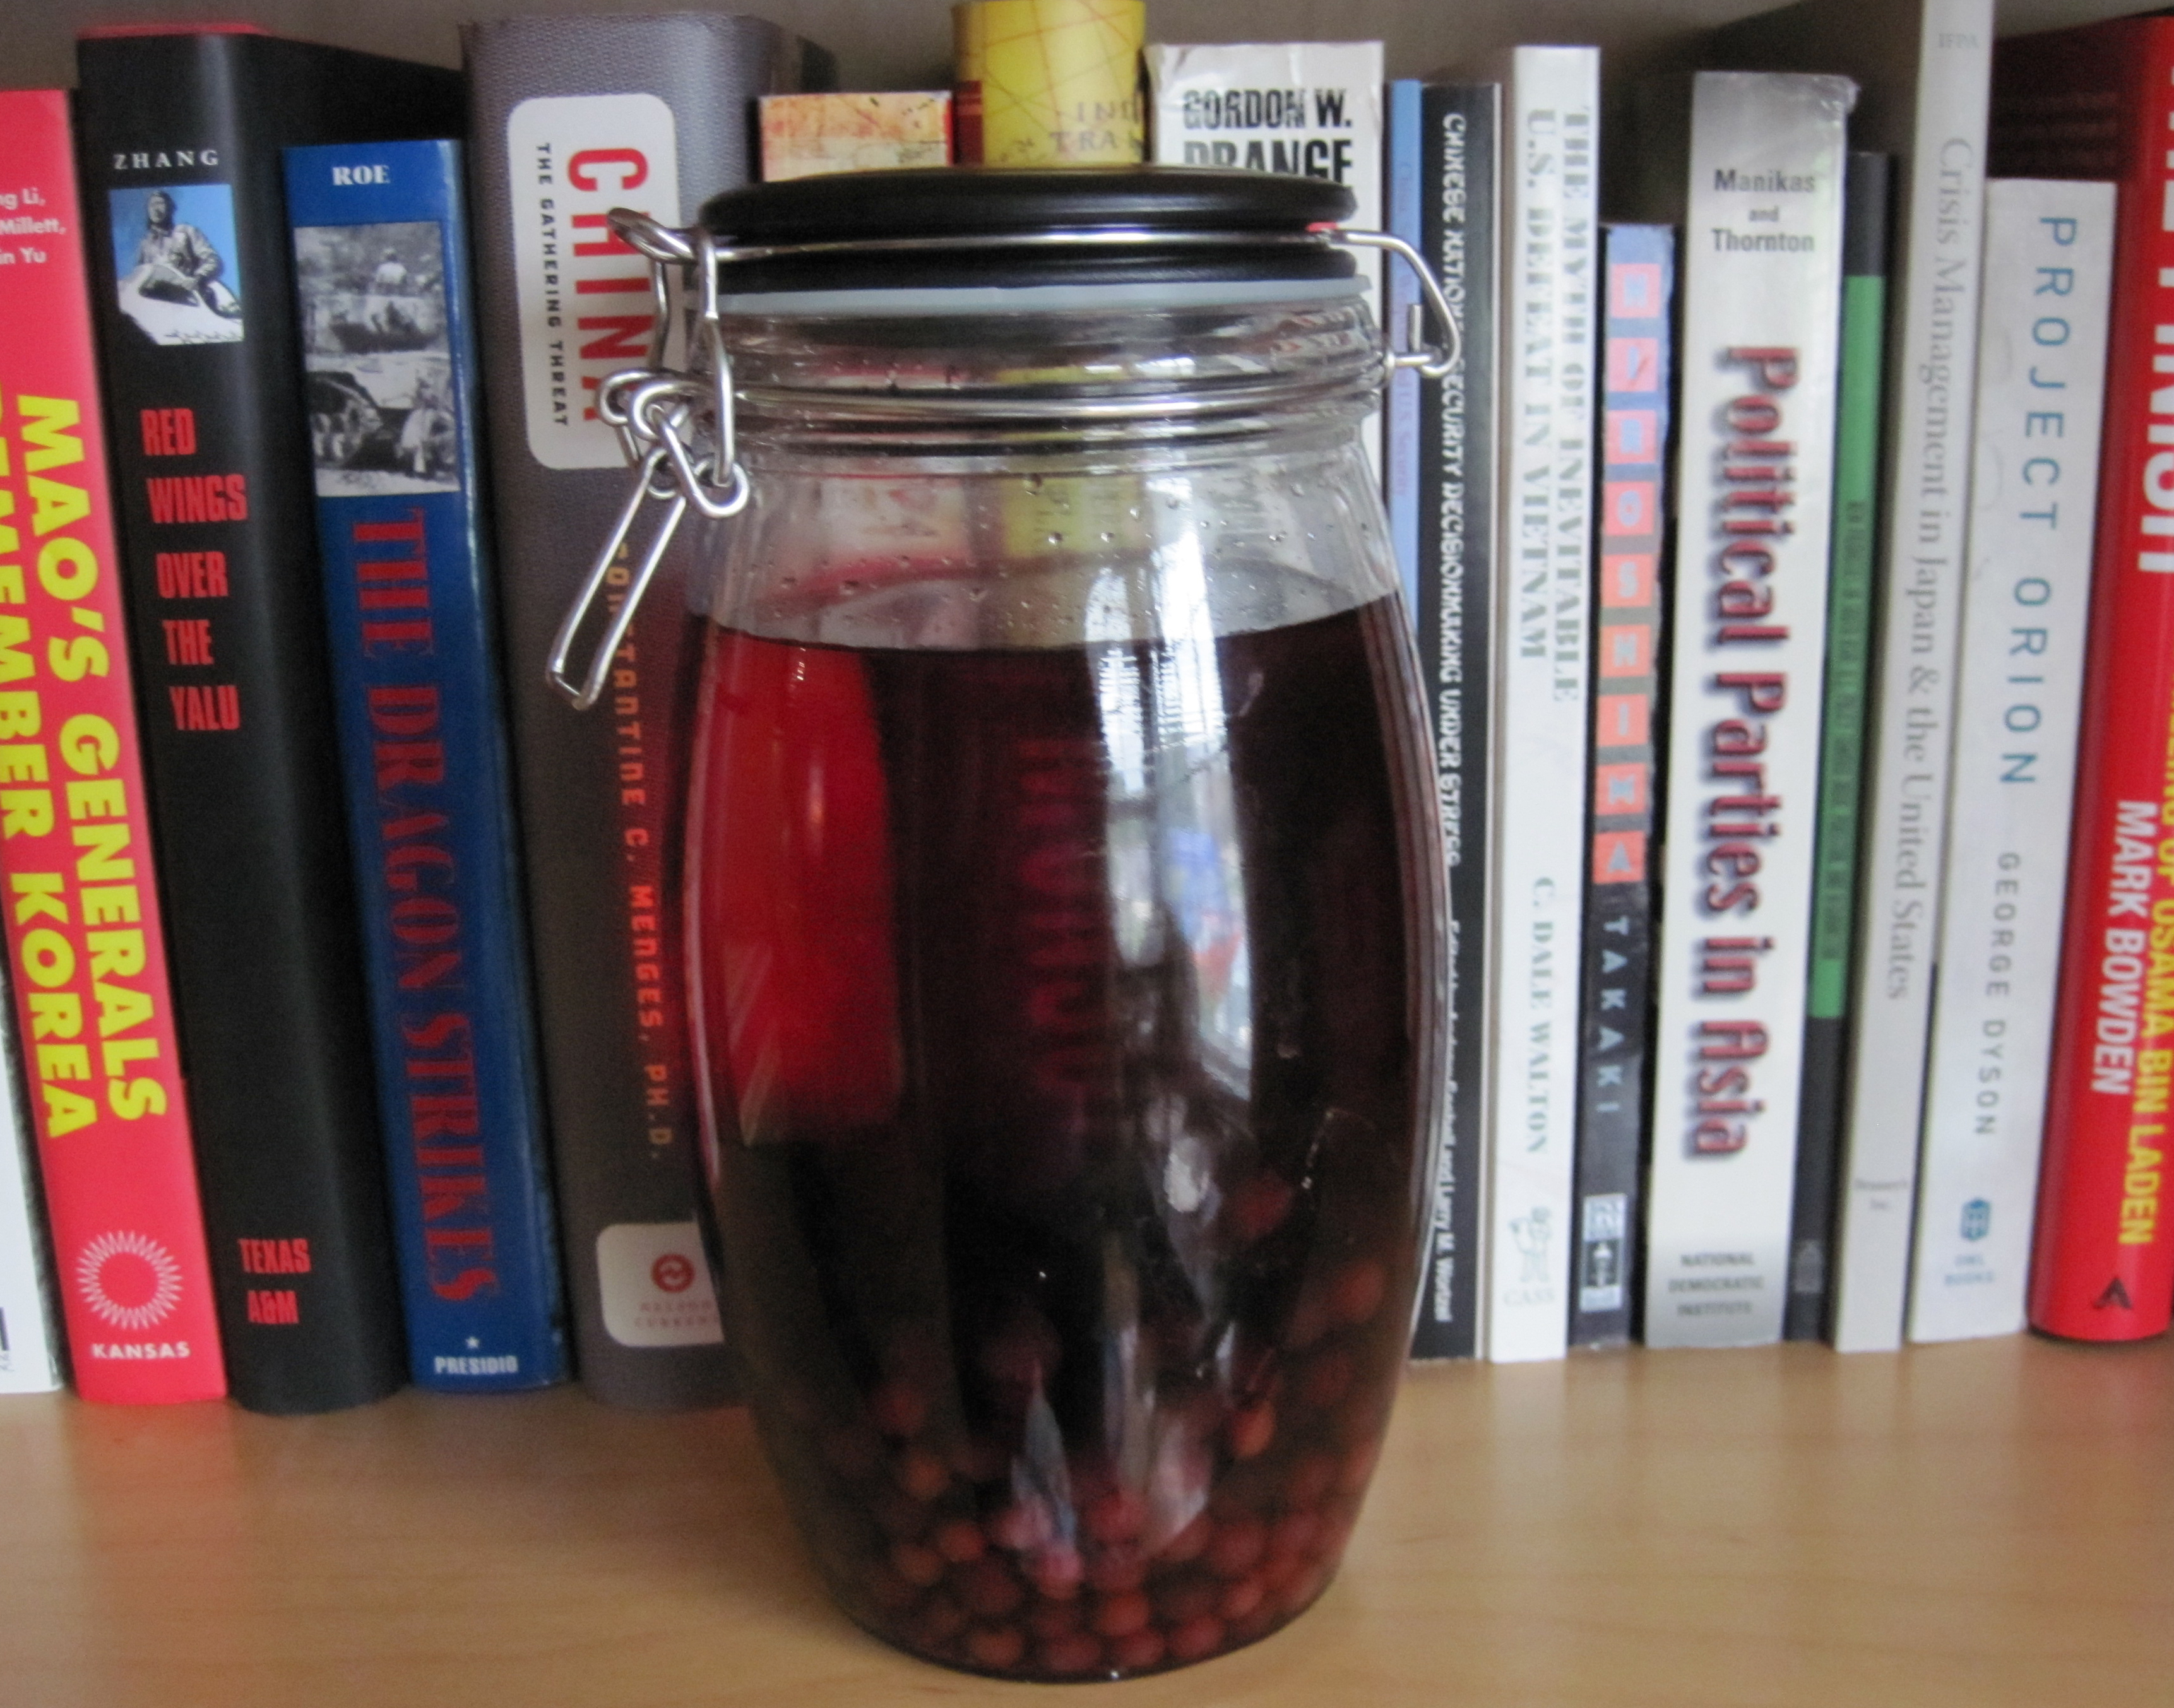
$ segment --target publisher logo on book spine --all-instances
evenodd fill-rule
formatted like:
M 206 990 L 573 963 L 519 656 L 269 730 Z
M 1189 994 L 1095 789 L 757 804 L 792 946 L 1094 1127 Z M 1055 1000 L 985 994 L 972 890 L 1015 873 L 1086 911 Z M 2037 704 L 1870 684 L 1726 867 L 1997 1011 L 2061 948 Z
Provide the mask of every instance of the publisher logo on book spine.
M 599 1231 L 596 1251 L 603 1318 L 607 1332 L 619 1344 L 637 1349 L 717 1344 L 722 1338 L 717 1305 L 696 1223 L 690 1221 L 666 1224 L 614 1224 Z
M 182 1274 L 180 1264 L 163 1244 L 134 1231 L 111 1231 L 97 1236 L 83 1247 L 75 1263 L 75 1284 L 86 1305 L 99 1319 L 123 1332 L 140 1333 L 156 1326 L 170 1316 L 181 1300 Z

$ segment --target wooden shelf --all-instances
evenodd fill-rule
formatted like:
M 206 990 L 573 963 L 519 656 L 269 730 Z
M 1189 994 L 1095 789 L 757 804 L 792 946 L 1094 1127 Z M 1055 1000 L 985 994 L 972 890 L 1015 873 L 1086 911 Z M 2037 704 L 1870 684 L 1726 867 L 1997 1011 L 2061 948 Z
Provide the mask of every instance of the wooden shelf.
M 1133 1705 L 1727 1708 L 2165 1706 L 2174 1694 L 2174 1342 L 2096 1349 L 2018 1338 L 1844 1359 L 1821 1349 L 1596 1355 L 1539 1367 L 1437 1366 L 1414 1372 L 1341 1580 L 1294 1626 L 1248 1651 L 1160 1678 L 1101 1689 L 1097 1700 Z M 99 1409 L 66 1397 L 0 1401 L 0 1700 L 50 1708 L 348 1708 L 348 1705 L 852 1705 L 1025 1700 L 1025 1688 L 953 1675 L 889 1651 L 833 1613 L 795 1539 L 743 1413 L 654 1417 L 608 1411 L 563 1389 L 526 1398 L 454 1400 L 415 1394 L 328 1418 L 273 1420 L 221 1406 Z

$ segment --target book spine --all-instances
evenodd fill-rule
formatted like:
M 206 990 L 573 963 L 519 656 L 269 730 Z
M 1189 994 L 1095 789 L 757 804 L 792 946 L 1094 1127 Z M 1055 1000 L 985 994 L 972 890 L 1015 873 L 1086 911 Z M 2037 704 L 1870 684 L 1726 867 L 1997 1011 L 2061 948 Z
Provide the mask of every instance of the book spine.
M 1140 86 L 1140 59 L 1145 35 L 1145 0 L 964 0 L 955 5 L 955 155 L 960 164 L 1019 167 L 1134 164 L 1147 159 L 1145 112 Z
M 126 429 L 115 441 L 130 638 L 146 709 L 147 767 L 222 1337 L 234 1395 L 253 1410 L 311 1411 L 365 1402 L 399 1385 L 403 1366 L 330 697 L 279 154 L 285 143 L 365 138 L 448 122 L 457 111 L 458 79 L 433 69 L 250 34 L 188 33 L 82 41 L 78 111 L 109 416 Z
M 1690 122 L 1678 490 L 1663 889 L 1644 1320 L 1647 1343 L 1661 1347 L 1754 1344 L 1779 1338 L 1786 1284 L 1813 874 L 1812 807 L 1817 791 L 1841 293 L 1841 178 L 1852 84 L 1840 77 L 1704 72 L 1695 79 Z
M 1149 44 L 1144 57 L 1150 111 L 1152 159 L 1160 164 L 1269 172 L 1328 180 L 1352 192 L 1355 207 L 1345 226 L 1370 232 L 1385 229 L 1384 51 L 1379 41 L 1201 45 Z M 1385 258 L 1376 252 L 1357 257 L 1360 274 L 1369 281 L 1369 307 L 1376 327 L 1387 328 Z M 1380 418 L 1375 414 L 1361 424 L 1361 442 L 1376 473 L 1384 469 Z
M 1819 1339 L 1827 1332 L 1831 1246 L 1846 1070 L 1877 533 L 1893 159 L 1883 154 L 1856 150 L 1848 158 L 1844 196 L 1843 282 L 1833 511 L 1810 949 L 1784 1339 Z
M 1674 362 L 1669 333 L 1674 284 L 1674 235 L 1668 226 L 1614 224 L 1603 231 L 1603 281 L 1604 311 L 1600 441 L 1603 472 L 1596 549 L 1597 593 L 1589 866 L 1587 869 L 1574 1208 L 1576 1250 L 1568 1338 L 1573 1347 L 1625 1344 L 1632 1329 L 1636 1232 L 1641 1224 L 1641 1154 L 1647 1116 L 1653 977 L 1653 889 L 1648 857 L 1654 834 L 1657 709 L 1665 630 L 1659 570 L 1668 509 L 1664 469 Z
M 2090 575 L 2115 211 L 2115 187 L 2106 183 L 1998 180 L 1987 183 L 1970 560 L 1962 620 L 1938 985 L 1926 1105 L 1909 1326 L 1912 1340 L 1947 1340 L 2021 1330 L 2060 944 Z
M 723 1403 L 733 1392 L 697 1208 L 700 1122 L 683 992 L 680 829 L 701 645 L 703 588 L 690 528 L 666 554 L 595 711 L 577 715 L 546 687 L 540 663 L 625 496 L 629 474 L 614 432 L 593 413 L 597 382 L 643 355 L 651 327 L 644 262 L 608 232 L 605 214 L 625 203 L 676 225 L 716 192 L 751 179 L 754 99 L 799 88 L 820 67 L 808 46 L 757 19 L 685 14 L 657 18 L 519 19 L 471 26 L 463 35 L 473 106 L 471 146 L 483 372 L 499 559 L 506 565 L 500 606 L 545 1084 L 576 1368 L 591 1394 L 613 1403 L 656 1408 Z
M 475 440 L 475 367 L 458 144 L 426 141 L 289 149 L 286 172 L 337 710 L 373 1014 L 379 1108 L 399 1255 L 410 1373 L 419 1385 L 453 1392 L 529 1389 L 562 1379 L 565 1362 L 501 707 L 482 542 Z
M 1463 330 L 1463 358 L 1445 380 L 1421 381 L 1415 374 L 1414 617 L 1447 853 L 1450 915 L 1450 1002 L 1444 1055 L 1448 1123 L 1439 1155 L 1414 1355 L 1424 1358 L 1473 1357 L 1479 1354 L 1490 1046 L 1491 835 L 1495 577 L 1498 546 L 1496 435 L 1474 427 L 1496 420 L 1501 340 L 1499 214 L 1501 112 L 1501 85 L 1479 82 L 1425 87 L 1418 100 L 1418 235 L 1412 240 L 1434 270 Z
M 1595 341 L 1598 302 L 1598 50 L 1523 46 L 1513 51 L 1504 91 L 1503 339 L 1520 357 L 1506 364 L 1500 404 L 1503 540 L 1496 566 L 1495 693 L 1496 869 L 1507 876 L 1492 899 L 1495 1026 L 1484 1334 L 1487 1357 L 1505 1361 L 1559 1357 L 1566 1350 L 1585 816 Z
M 88 260 L 62 94 L 0 94 L 0 180 L 14 198 L 0 240 L 0 874 L 10 899 L 5 915 L 9 969 L 51 1231 L 78 1389 L 89 1400 L 149 1403 L 218 1397 L 226 1387 L 169 979 L 118 571 L 113 503 L 92 349 Z M 51 1386 L 53 1361 L 35 1307 L 11 1297 L 0 1360 L 41 1386 Z M 19 1135 L 0 1138 L 0 1160 L 19 1154 Z M 0 1100 L 0 1116 L 16 1118 L 14 1096 Z
M 759 100 L 762 178 L 768 182 L 843 171 L 942 167 L 951 164 L 951 96 L 948 91 L 793 94 L 761 96 Z
M 1420 497 L 1420 435 L 1422 382 L 1415 371 L 1396 369 L 1387 378 L 1384 406 L 1383 490 L 1392 547 L 1408 610 L 1416 618 L 1420 605 L 1419 523 Z M 1388 84 L 1386 93 L 1387 122 L 1385 148 L 1385 230 L 1423 252 L 1426 240 L 1422 220 L 1423 88 L 1418 82 L 1404 78 Z M 1400 325 L 1419 299 L 1419 289 L 1406 268 L 1394 269 L 1387 289 L 1388 325 Z
M 1914 123 L 1903 170 L 1901 265 L 1890 358 L 1892 374 L 1880 639 L 1867 764 L 1858 959 L 1850 1023 L 1850 1070 L 1833 1268 L 1832 1340 L 1841 1350 L 1894 1349 L 1901 1338 L 1928 1032 L 1970 473 L 1967 408 L 1975 369 L 1983 174 L 1993 20 L 1988 0 L 1927 0 L 1920 23 Z
M 2028 1306 L 2031 1327 L 2083 1341 L 2127 1341 L 2164 1332 L 2174 1305 L 2174 1232 L 2165 1213 L 2170 1069 L 2174 1071 L 2174 986 L 2153 970 L 2174 943 L 2174 871 L 2161 851 L 2174 817 L 2166 757 L 2174 732 L 2174 400 L 2158 373 L 2174 322 L 2174 240 L 2160 214 L 2174 187 L 2164 140 L 2174 122 L 2174 23 L 2157 18 L 2084 32 L 2069 64 L 2004 66 L 2003 89 L 2036 92 L 2042 70 L 2054 73 L 2049 93 L 2085 99 L 2114 122 L 2091 127 L 2117 147 L 2120 185 L 2095 562 L 2061 968 Z

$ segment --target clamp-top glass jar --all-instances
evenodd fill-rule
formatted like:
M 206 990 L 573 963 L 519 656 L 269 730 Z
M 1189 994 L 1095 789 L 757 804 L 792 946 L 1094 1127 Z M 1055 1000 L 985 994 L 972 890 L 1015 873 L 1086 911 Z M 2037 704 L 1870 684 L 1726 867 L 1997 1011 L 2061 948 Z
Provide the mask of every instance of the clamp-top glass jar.
M 1350 205 L 1334 186 L 1252 175 L 1125 169 L 1102 172 L 895 173 L 763 186 L 712 201 L 695 235 L 620 223 L 662 265 L 687 264 L 696 373 L 619 376 L 606 392 L 658 501 L 738 515 L 721 530 L 689 838 L 690 958 L 724 1311 L 768 1450 L 830 1587 L 855 1620 L 902 1648 L 954 1666 L 1019 1678 L 1120 1677 L 1201 1659 L 1272 1631 L 1321 1592 L 1352 1529 L 1407 1348 L 1440 1110 L 1446 927 L 1438 824 L 1411 646 L 1376 489 L 1356 434 L 1389 363 L 1333 221 Z

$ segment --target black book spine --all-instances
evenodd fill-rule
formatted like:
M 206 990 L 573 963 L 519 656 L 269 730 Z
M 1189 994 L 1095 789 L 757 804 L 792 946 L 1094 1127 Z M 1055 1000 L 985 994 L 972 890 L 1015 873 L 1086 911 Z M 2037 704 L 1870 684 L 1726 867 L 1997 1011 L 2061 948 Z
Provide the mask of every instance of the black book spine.
M 1793 1340 L 1816 1340 L 1828 1334 L 1848 1057 L 1871 660 L 1893 160 L 1884 154 L 1851 152 L 1845 177 L 1842 327 L 1836 454 L 1836 481 L 1811 945 L 1783 1337 Z
M 1478 1352 L 1486 1131 L 1485 1068 L 1489 1057 L 1486 921 L 1491 879 L 1492 589 L 1496 548 L 1495 421 L 1498 349 L 1498 186 L 1501 97 L 1499 84 L 1428 85 L 1420 93 L 1420 248 L 1460 316 L 1464 359 L 1447 380 L 1424 383 L 1420 407 L 1417 632 L 1449 858 L 1451 1003 L 1447 1062 L 1449 1119 L 1436 1183 L 1436 1201 L 1413 1350 L 1419 1359 L 1468 1358 Z
M 280 1413 L 326 1410 L 382 1397 L 403 1380 L 403 1349 L 372 1084 L 356 914 L 340 793 L 282 177 L 284 144 L 450 133 L 460 119 L 458 78 L 442 71 L 251 34 L 181 31 L 83 41 L 77 128 L 116 483 L 123 572 L 176 1002 L 220 1322 L 234 1396 L 250 1409 Z
M 1603 382 L 1599 389 L 1600 498 L 1596 521 L 1593 745 L 1587 807 L 1591 855 L 1586 878 L 1573 1208 L 1574 1264 L 1567 1339 L 1571 1347 L 1625 1344 L 1633 1328 L 1653 1008 L 1656 862 L 1649 857 L 1658 823 L 1658 706 L 1665 655 L 1664 561 L 1675 238 L 1668 226 L 1616 224 L 1604 230 Z
M 500 603 L 534 967 L 568 1294 L 580 1380 L 598 1399 L 648 1409 L 715 1405 L 735 1392 L 699 1221 L 700 1107 L 690 1049 L 681 941 L 682 822 L 704 623 L 689 607 L 703 543 L 690 526 L 666 555 L 594 709 L 577 713 L 545 684 L 544 663 L 556 628 L 611 527 L 631 479 L 613 432 L 593 415 L 597 382 L 642 359 L 652 322 L 645 263 L 604 224 L 612 207 L 628 204 L 673 225 L 691 223 L 702 201 L 754 176 L 754 99 L 821 84 L 825 57 L 759 18 L 692 13 L 648 17 L 522 18 L 468 26 L 462 36 L 471 79 L 471 149 L 480 338 L 498 527 Z M 623 555 L 610 597 L 627 583 Z

